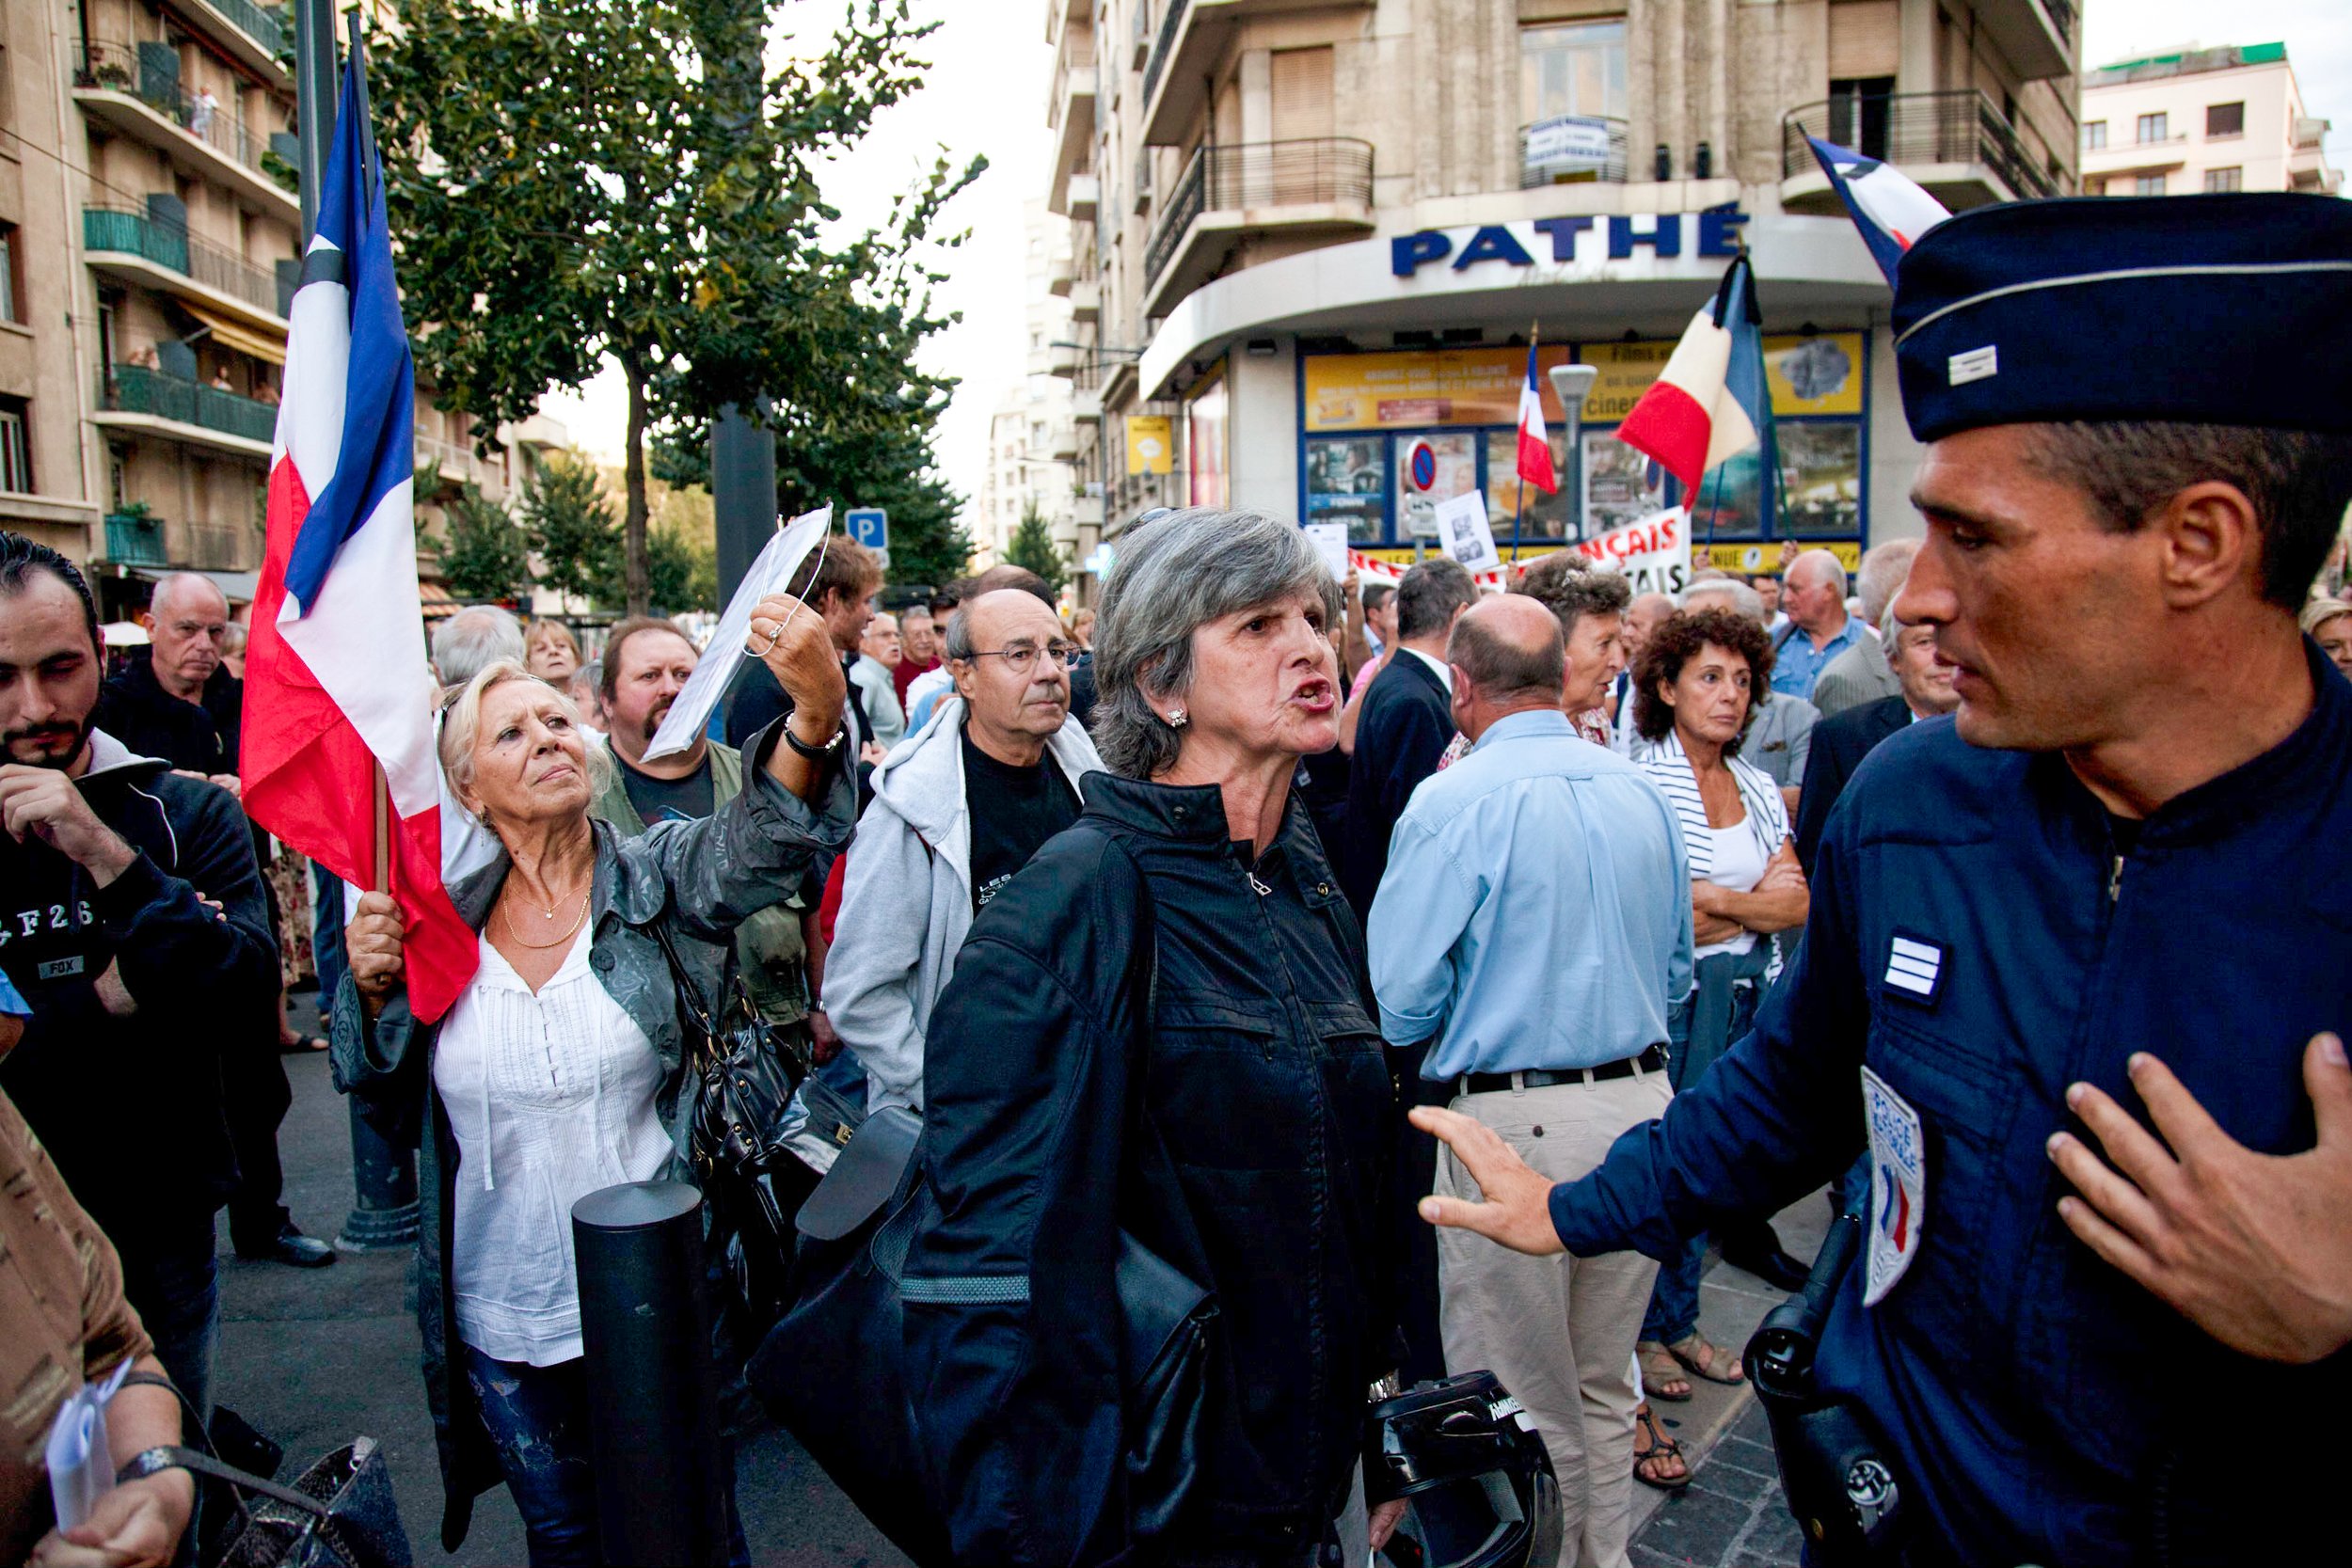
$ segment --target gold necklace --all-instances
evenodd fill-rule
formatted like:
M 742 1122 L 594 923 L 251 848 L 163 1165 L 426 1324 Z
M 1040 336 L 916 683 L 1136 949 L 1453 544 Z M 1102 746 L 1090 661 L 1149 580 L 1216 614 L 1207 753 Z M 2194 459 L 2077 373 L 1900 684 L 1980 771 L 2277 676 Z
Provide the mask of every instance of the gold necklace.
M 516 927 L 511 910 L 501 902 L 501 911 L 505 916 L 511 939 L 523 947 L 534 950 L 547 950 L 564 945 L 573 938 L 584 922 L 590 904 L 590 893 L 582 892 L 580 911 L 573 921 L 554 941 L 543 943 L 531 942 L 522 938 Z M 552 919 L 554 911 L 547 911 L 547 917 Z

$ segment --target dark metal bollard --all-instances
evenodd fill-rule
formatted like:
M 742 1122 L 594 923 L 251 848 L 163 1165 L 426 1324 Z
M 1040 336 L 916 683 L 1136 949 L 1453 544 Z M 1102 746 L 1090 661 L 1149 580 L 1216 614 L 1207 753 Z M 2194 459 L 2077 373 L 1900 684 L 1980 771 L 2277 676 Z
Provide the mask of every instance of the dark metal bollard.
M 702 1195 L 678 1181 L 619 1184 L 590 1194 L 573 1205 L 572 1216 L 602 1554 L 606 1562 L 716 1565 L 725 1562 L 728 1544 L 721 1483 L 723 1460 L 712 1355 L 711 1319 L 704 1275 Z

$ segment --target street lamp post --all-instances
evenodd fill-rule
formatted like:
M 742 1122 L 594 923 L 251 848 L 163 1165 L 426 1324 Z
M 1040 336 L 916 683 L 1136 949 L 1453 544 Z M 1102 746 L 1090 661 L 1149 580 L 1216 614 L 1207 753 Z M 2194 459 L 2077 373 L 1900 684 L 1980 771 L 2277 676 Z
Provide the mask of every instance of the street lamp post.
M 1569 456 L 1568 478 L 1570 499 L 1568 520 L 1570 542 L 1582 542 L 1586 532 L 1586 505 L 1581 432 L 1582 408 L 1598 376 L 1597 368 L 1584 363 L 1556 366 L 1548 372 L 1563 407 Z

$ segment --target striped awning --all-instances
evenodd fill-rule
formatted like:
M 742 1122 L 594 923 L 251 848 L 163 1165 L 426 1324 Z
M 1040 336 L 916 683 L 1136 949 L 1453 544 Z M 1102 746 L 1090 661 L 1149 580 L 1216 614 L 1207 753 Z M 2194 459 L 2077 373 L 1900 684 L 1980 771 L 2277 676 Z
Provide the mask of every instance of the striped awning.
M 180 307 L 199 320 L 208 328 L 215 343 L 281 367 L 286 363 L 285 341 L 230 320 L 197 304 L 180 300 Z

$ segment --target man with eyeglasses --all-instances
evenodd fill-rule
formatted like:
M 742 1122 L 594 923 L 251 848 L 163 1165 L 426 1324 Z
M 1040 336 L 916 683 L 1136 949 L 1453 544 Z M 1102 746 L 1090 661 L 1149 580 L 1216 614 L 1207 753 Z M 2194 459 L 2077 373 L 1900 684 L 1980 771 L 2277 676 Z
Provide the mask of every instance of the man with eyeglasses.
M 955 691 L 874 772 L 873 798 L 860 820 L 823 990 L 824 1010 L 868 1074 L 868 1109 L 922 1103 L 924 1042 L 930 1013 L 976 916 L 1047 840 L 1073 823 L 1080 811 L 1083 775 L 1104 767 L 1082 724 L 1070 716 L 1069 665 L 1077 652 L 1057 614 L 1034 594 L 1017 587 L 984 593 L 966 602 L 948 622 L 945 651 Z

